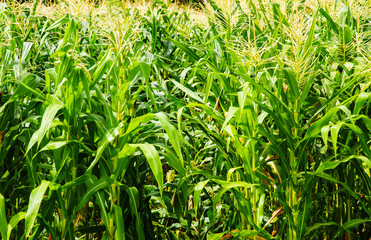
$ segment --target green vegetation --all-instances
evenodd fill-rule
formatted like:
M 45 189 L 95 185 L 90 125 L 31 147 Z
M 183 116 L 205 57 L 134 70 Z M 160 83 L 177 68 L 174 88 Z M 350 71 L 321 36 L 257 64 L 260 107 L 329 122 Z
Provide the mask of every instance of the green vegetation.
M 223 9 L 212 1 L 204 7 L 208 10 L 207 23 L 200 24 L 192 20 L 186 12 L 169 11 L 167 4 L 157 1 L 147 9 L 127 8 L 126 2 L 110 3 L 105 11 L 86 11 L 73 7 L 71 2 L 62 3 L 73 10 L 65 15 L 60 3 L 53 15 L 44 16 L 34 7 L 0 4 L 0 235 L 2 239 L 285 239 L 369 239 L 371 234 L 371 17 L 367 1 L 351 5 L 341 2 L 286 1 L 282 4 L 248 0 L 234 3 Z

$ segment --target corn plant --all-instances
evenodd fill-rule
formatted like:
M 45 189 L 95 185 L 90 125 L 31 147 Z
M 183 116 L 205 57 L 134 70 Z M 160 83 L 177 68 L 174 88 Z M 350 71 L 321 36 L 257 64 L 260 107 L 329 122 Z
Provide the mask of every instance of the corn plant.
M 32 9 L 16 4 L 1 4 L 0 11 L 0 233 L 2 239 L 314 239 L 368 239 L 370 235 L 371 102 L 370 89 L 370 17 L 354 14 L 350 5 L 338 2 L 330 6 L 309 1 L 298 4 L 293 1 L 273 3 L 250 0 L 231 4 L 225 10 L 212 1 L 205 1 L 204 10 L 208 12 L 208 25 L 197 24 L 184 12 L 170 12 L 166 3 L 155 1 L 143 15 L 136 9 L 127 8 L 125 2 L 112 2 L 104 15 L 74 12 L 50 18 L 37 13 L 37 1 Z

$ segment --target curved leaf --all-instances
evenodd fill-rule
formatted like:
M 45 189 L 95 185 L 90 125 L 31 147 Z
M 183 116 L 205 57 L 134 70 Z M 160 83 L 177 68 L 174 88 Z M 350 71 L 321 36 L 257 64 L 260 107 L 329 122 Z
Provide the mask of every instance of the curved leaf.
M 26 237 L 28 237 L 31 231 L 35 221 L 40 208 L 41 202 L 48 187 L 50 183 L 51 182 L 43 180 L 40 185 L 36 188 L 32 190 L 29 200 L 28 209 L 25 218 L 25 223 Z
M 146 143 L 144 144 L 130 144 L 130 146 L 135 147 L 139 147 L 145 156 L 147 160 L 158 184 L 159 190 L 162 196 L 163 186 L 163 177 L 162 164 L 160 160 L 159 155 L 157 151 L 153 145 Z

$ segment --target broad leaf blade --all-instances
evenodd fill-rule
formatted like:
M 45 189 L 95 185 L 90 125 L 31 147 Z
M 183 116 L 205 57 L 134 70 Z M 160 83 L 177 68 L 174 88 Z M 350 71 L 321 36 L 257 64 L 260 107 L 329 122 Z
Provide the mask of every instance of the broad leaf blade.
M 29 201 L 28 208 L 25 219 L 25 223 L 26 237 L 28 237 L 31 231 L 33 226 L 36 219 L 37 214 L 38 214 L 42 199 L 50 183 L 51 182 L 47 181 L 43 180 L 40 185 L 36 188 L 32 190 Z
M 146 143 L 144 144 L 131 144 L 132 147 L 139 147 L 145 156 L 147 160 L 158 184 L 159 190 L 162 195 L 163 187 L 163 177 L 162 164 L 160 160 L 159 155 L 156 149 L 153 145 Z
M 1 221 L 0 228 L 0 232 L 3 240 L 7 238 L 8 227 L 7 229 L 7 223 L 5 207 L 5 200 L 2 194 L 0 194 L 0 223 Z

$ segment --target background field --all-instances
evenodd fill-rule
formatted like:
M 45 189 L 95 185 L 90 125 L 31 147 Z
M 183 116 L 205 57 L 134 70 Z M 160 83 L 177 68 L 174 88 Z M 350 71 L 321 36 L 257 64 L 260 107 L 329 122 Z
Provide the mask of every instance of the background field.
M 366 0 L 342 1 L 290 1 L 249 0 L 245 1 L 210 1 L 190 4 L 155 1 L 104 1 L 99 3 L 82 1 L 33 2 L 21 4 L 12 2 L 0 3 L 0 235 L 2 239 L 277 239 L 371 239 L 371 2 Z

